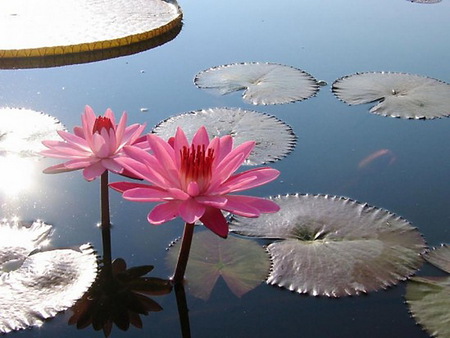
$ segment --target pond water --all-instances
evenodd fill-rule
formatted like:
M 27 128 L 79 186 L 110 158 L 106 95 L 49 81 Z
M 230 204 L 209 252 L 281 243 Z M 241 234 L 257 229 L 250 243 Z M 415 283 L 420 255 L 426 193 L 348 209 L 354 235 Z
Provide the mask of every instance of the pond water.
M 298 137 L 297 146 L 288 157 L 270 165 L 282 172 L 276 181 L 252 191 L 254 195 L 265 196 L 299 192 L 344 196 L 389 210 L 405 218 L 418 228 L 431 247 L 450 242 L 449 119 L 423 120 L 404 120 L 369 114 L 370 105 L 348 106 L 335 98 L 330 89 L 332 82 L 345 75 L 367 71 L 391 71 L 418 74 L 450 82 L 449 56 L 450 2 L 445 0 L 437 4 L 417 4 L 402 0 L 326 0 L 318 1 L 290 0 L 247 2 L 233 0 L 179 2 L 184 14 L 183 27 L 179 35 L 162 46 L 135 54 L 96 62 L 51 68 L 0 70 L 0 106 L 23 107 L 55 116 L 69 129 L 78 124 L 85 105 L 90 105 L 98 115 L 110 107 L 117 114 L 127 110 L 130 122 L 147 122 L 147 131 L 162 120 L 180 113 L 212 107 L 238 107 L 269 113 L 289 124 Z M 428 337 L 411 317 L 404 302 L 405 283 L 366 295 L 334 299 L 301 295 L 263 283 L 238 299 L 220 278 L 207 301 L 195 298 L 187 291 L 191 335 L 195 337 Z M 71 247 L 89 242 L 101 253 L 101 235 L 96 225 L 99 220 L 99 180 L 87 183 L 78 172 L 55 175 L 40 174 L 53 161 L 44 160 L 37 163 L 30 188 L 13 197 L 3 193 L 1 203 L 1 217 L 17 216 L 24 220 L 41 219 L 55 227 L 51 243 L 53 247 Z M 254 61 L 279 63 L 299 68 L 328 83 L 316 96 L 305 101 L 285 105 L 253 106 L 243 102 L 239 92 L 219 97 L 194 87 L 193 78 L 197 72 L 217 65 Z M 160 226 L 151 226 L 145 221 L 150 205 L 124 201 L 118 193 L 111 192 L 111 205 L 113 258 L 122 257 L 130 266 L 155 265 L 151 275 L 166 279 L 172 272 L 165 264 L 166 248 L 170 242 L 182 234 L 183 223 L 180 219 Z M 131 328 L 125 333 L 114 326 L 111 337 L 181 337 L 175 294 L 153 297 L 165 310 L 142 317 L 143 329 Z M 66 325 L 71 313 L 66 312 L 47 322 L 41 328 L 16 332 L 15 337 L 68 337 L 103 336 L 90 327 L 82 330 Z M 372 162 L 362 168 L 357 164 L 380 149 L 387 149 L 396 160 Z M 437 273 L 426 265 L 418 274 Z

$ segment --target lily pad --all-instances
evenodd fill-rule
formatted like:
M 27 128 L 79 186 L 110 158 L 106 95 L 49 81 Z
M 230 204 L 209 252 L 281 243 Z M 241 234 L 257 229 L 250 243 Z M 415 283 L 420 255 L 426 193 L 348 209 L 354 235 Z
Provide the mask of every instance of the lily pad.
M 57 133 L 58 130 L 64 130 L 64 126 L 55 118 L 49 115 L 27 109 L 13 108 L 0 108 L 0 155 L 11 154 L 16 154 L 22 156 L 37 156 L 39 152 L 45 148 L 42 144 L 42 140 L 56 140 L 61 139 Z
M 443 0 L 407 0 L 414 3 L 429 4 L 433 4 L 441 2 Z
M 0 276 L 5 272 L 7 272 L 21 265 L 28 255 L 35 250 L 39 250 L 48 243 L 50 234 L 52 230 L 52 226 L 38 220 L 27 226 L 27 225 L 15 218 L 10 220 L 5 219 L 0 222 Z
M 432 336 L 441 337 L 450 337 L 450 275 L 443 277 L 413 277 L 408 283 L 405 297 L 411 312 L 416 321 Z M 425 256 L 428 261 L 447 272 L 450 273 L 450 248 L 446 245 L 432 251 Z
M 231 236 L 226 239 L 221 238 L 209 231 L 203 231 L 195 234 L 193 241 L 186 272 L 186 277 L 190 293 L 194 296 L 204 300 L 209 299 L 211 293 L 219 277 L 222 276 L 231 291 L 238 297 L 242 296 L 259 285 L 264 281 L 268 274 L 270 266 L 270 261 L 266 251 L 260 246 L 253 241 Z M 176 242 L 168 252 L 167 263 L 170 268 L 174 268 L 177 260 L 180 247 L 180 242 Z
M 233 136 L 235 146 L 247 141 L 252 140 L 256 141 L 255 147 L 245 163 L 247 165 L 258 165 L 270 162 L 274 162 L 288 155 L 295 148 L 296 137 L 291 127 L 275 117 L 270 115 L 249 110 L 244 110 L 237 108 L 211 108 L 173 116 L 160 123 L 154 128 L 154 132 L 163 138 L 167 139 L 175 135 L 177 127 L 182 127 L 189 140 L 201 126 L 205 126 L 209 133 L 210 137 L 229 135 Z
M 128 45 L 151 39 L 167 32 L 181 24 L 182 15 L 179 6 L 173 1 L 151 0 L 146 1 L 134 0 L 119 0 L 115 1 L 101 0 L 44 0 L 36 2 L 31 2 L 24 0 L 6 0 L 0 2 L 0 58 L 39 57 L 43 56 L 68 54 L 107 49 Z M 11 38 L 11 32 L 14 32 L 14 39 Z
M 450 116 L 450 85 L 442 81 L 427 77 L 411 74 L 388 72 L 366 72 L 343 77 L 335 81 L 332 86 L 333 93 L 341 100 L 351 105 L 378 102 L 378 104 L 371 108 L 370 112 L 381 115 L 395 117 L 411 119 L 429 119 Z
M 197 74 L 194 81 L 197 87 L 205 89 L 216 89 L 221 95 L 245 89 L 243 96 L 244 101 L 256 105 L 281 104 L 304 100 L 316 94 L 319 90 L 319 86 L 316 79 L 309 74 L 302 70 L 288 66 L 272 63 L 238 63 L 219 66 L 205 70 Z
M 15 330 L 23 329 L 32 326 L 41 326 L 45 319 L 53 317 L 59 312 L 67 309 L 75 303 L 88 289 L 95 279 L 97 272 L 96 254 L 90 245 L 81 245 L 79 250 L 67 249 L 61 249 L 39 252 L 29 255 L 18 269 L 1 275 L 0 280 L 0 332 L 6 333 Z
M 273 199 L 282 209 L 276 214 L 265 214 L 253 219 L 236 216 L 232 221 L 230 230 L 242 235 L 279 240 L 272 243 L 267 247 L 273 261 L 273 267 L 267 282 L 296 292 L 337 297 L 369 292 L 387 287 L 405 279 L 417 270 L 422 263 L 421 253 L 425 248 L 425 243 L 420 233 L 405 220 L 388 211 L 364 204 L 342 197 L 323 195 L 295 195 L 277 196 Z

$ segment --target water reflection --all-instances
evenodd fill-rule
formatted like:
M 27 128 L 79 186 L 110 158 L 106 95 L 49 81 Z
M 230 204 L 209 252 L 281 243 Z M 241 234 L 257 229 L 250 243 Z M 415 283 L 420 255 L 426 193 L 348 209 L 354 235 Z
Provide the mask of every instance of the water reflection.
M 2 193 L 8 197 L 16 197 L 21 193 L 32 188 L 33 184 L 35 180 L 36 164 L 35 160 L 33 159 L 21 157 L 17 155 L 10 154 L 8 155 L 0 156 L 0 189 Z

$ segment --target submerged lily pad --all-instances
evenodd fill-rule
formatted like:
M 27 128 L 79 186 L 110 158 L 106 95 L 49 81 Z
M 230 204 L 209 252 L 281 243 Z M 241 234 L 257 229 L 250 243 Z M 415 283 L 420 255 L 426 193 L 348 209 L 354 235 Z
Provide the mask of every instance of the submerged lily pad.
M 65 310 L 71 306 L 84 294 L 95 279 L 97 272 L 97 257 L 91 245 L 81 245 L 79 250 L 67 249 L 58 249 L 41 252 L 42 248 L 46 243 L 51 232 L 51 226 L 39 221 L 28 226 L 15 219 L 10 221 L 3 220 L 0 225 L 0 332 L 4 333 L 29 327 L 42 325 L 45 319 L 53 317 L 59 312 Z
M 11 108 L 0 108 L 0 155 L 4 155 L 7 153 L 17 154 L 21 156 L 36 156 L 39 152 L 45 148 L 42 144 L 42 140 L 56 140 L 61 139 L 57 133 L 58 130 L 63 130 L 64 126 L 54 117 L 42 113 L 27 109 Z
M 443 277 L 413 277 L 408 283 L 405 297 L 411 312 L 416 321 L 431 335 L 438 337 L 450 337 L 450 275 Z M 432 251 L 425 256 L 426 260 L 450 274 L 450 251 L 448 246 L 446 245 Z
M 249 110 L 244 110 L 237 108 L 211 108 L 174 116 L 162 122 L 155 127 L 154 132 L 163 138 L 167 139 L 175 135 L 177 127 L 181 127 L 189 140 L 201 126 L 205 126 L 208 131 L 210 137 L 229 135 L 233 136 L 234 144 L 238 145 L 246 141 L 252 140 L 256 141 L 255 147 L 246 161 L 245 165 L 257 165 L 269 162 L 274 162 L 288 155 L 295 148 L 296 137 L 291 127 L 275 117 L 270 115 Z
M 437 79 L 410 74 L 387 72 L 366 72 L 343 77 L 335 81 L 332 86 L 333 93 L 341 100 L 351 105 L 375 102 L 380 102 L 369 110 L 370 112 L 385 116 L 389 116 L 412 119 L 429 119 L 450 116 L 450 85 Z
M 194 82 L 199 88 L 218 90 L 220 94 L 226 94 L 244 89 L 243 99 L 248 103 L 257 105 L 280 104 L 304 100 L 316 94 L 319 90 L 319 86 L 316 79 L 309 74 L 301 70 L 288 66 L 272 63 L 240 63 L 224 65 L 208 69 L 201 72 L 196 75 Z
M 246 293 L 255 288 L 264 281 L 268 274 L 270 266 L 270 261 L 266 251 L 260 246 L 253 241 L 247 239 L 243 239 L 231 236 L 226 239 L 221 238 L 209 231 L 195 232 L 186 272 L 187 283 L 190 293 L 194 296 L 204 300 L 209 299 L 211 293 L 219 277 L 222 276 L 229 288 L 237 297 L 241 297 Z M 180 246 L 180 242 L 176 242 L 168 253 L 167 262 L 172 269 L 176 263 Z
M 5 0 L 0 2 L 0 58 L 36 57 L 84 52 L 114 48 L 135 43 L 154 38 L 180 25 L 182 16 L 181 12 L 175 1 L 151 0 L 144 1 L 136 0 L 118 0 L 114 1 L 102 0 L 45 0 L 34 2 L 19 0 Z M 14 32 L 14 39 L 11 38 L 11 32 Z
M 267 248 L 273 260 L 273 268 L 268 278 L 267 283 L 285 287 L 295 292 L 337 297 L 362 293 L 385 288 L 407 278 L 422 264 L 421 252 L 425 249 L 425 243 L 419 232 L 405 220 L 387 211 L 345 198 L 325 195 L 297 195 L 277 196 L 273 200 L 282 208 L 278 213 L 262 215 L 258 218 L 247 218 L 236 216 L 232 221 L 231 230 L 242 235 L 281 240 L 271 243 Z

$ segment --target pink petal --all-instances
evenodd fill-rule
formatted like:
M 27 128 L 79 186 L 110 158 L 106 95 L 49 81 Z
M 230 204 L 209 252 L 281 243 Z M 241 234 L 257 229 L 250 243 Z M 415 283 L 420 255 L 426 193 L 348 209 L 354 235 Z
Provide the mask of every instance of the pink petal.
M 188 184 L 187 189 L 186 189 L 188 194 L 193 197 L 198 196 L 200 192 L 200 189 L 198 183 L 194 181 L 192 181 Z
M 165 177 L 169 179 L 172 184 L 174 184 L 179 181 L 178 176 L 178 170 L 176 166 L 174 153 L 174 149 L 170 145 L 157 135 L 151 134 L 148 137 L 148 141 L 153 152 L 154 156 L 159 163 L 162 169 L 165 169 Z
M 101 162 L 102 166 L 106 168 L 108 170 L 115 173 L 119 173 L 122 171 L 123 167 L 123 166 L 118 163 L 115 159 L 111 158 L 106 158 L 108 159 L 102 159 Z
M 48 174 L 55 174 L 60 173 L 73 171 L 78 169 L 71 169 L 64 166 L 64 164 L 59 164 L 47 168 L 43 170 L 43 173 Z
M 189 144 L 186 136 L 182 129 L 178 127 L 176 131 L 175 137 L 173 139 L 173 145 L 176 162 L 176 165 L 179 169 L 181 166 L 180 160 L 181 158 L 180 153 L 184 147 L 188 148 Z
M 105 112 L 104 117 L 106 117 L 110 119 L 114 127 L 115 125 L 116 127 L 115 117 L 113 112 L 109 107 Z
M 223 196 L 217 196 L 212 195 L 208 196 L 198 196 L 194 198 L 197 202 L 202 204 L 208 206 L 214 207 L 219 209 L 226 205 L 227 201 L 227 198 Z
M 216 194 L 226 194 L 230 192 L 234 192 L 241 191 L 257 187 L 272 181 L 278 177 L 280 173 L 278 170 L 268 167 L 264 167 L 262 168 L 257 168 L 240 173 L 231 177 L 226 181 L 222 183 L 220 187 L 213 192 Z
M 71 146 L 76 147 L 82 150 L 89 151 L 90 149 L 89 145 L 86 140 L 78 136 L 62 130 L 57 131 L 57 132 L 61 138 L 62 138 L 71 145 Z
M 220 141 L 220 149 L 219 153 L 216 153 L 216 163 L 219 164 L 224 158 L 226 156 L 230 153 L 233 147 L 233 138 L 229 135 L 225 135 L 219 139 Z
M 223 159 L 218 165 L 214 174 L 218 178 L 219 178 L 223 181 L 227 179 L 233 173 L 239 168 L 249 155 L 253 149 L 255 145 L 255 141 L 247 141 L 235 148 L 227 155 Z
M 180 202 L 176 201 L 171 201 L 161 204 L 159 204 L 148 214 L 147 219 L 150 223 L 158 225 L 164 223 L 173 219 L 177 217 L 179 213 L 178 211 Z
M 207 207 L 203 215 L 200 220 L 204 225 L 216 234 L 223 238 L 227 238 L 229 227 L 228 229 L 228 224 L 225 218 L 220 210 L 212 207 Z
M 262 213 L 272 213 L 276 212 L 280 209 L 278 205 L 272 201 L 267 199 L 257 197 L 240 195 L 226 195 L 228 200 L 226 205 L 222 209 L 228 211 L 232 213 L 246 217 L 258 217 Z
M 174 200 L 173 195 L 169 192 L 163 189 L 157 187 L 151 186 L 144 187 L 138 187 L 131 189 L 126 190 L 123 194 L 123 198 L 131 201 L 144 202 L 160 202 L 168 200 Z
M 209 138 L 208 133 L 205 127 L 206 126 L 201 126 L 197 131 L 194 136 L 191 143 L 196 149 L 197 145 L 209 145 Z
M 94 112 L 90 106 L 86 106 L 85 109 L 84 114 L 82 114 L 82 129 L 84 130 L 84 134 L 88 143 L 88 144 L 92 144 L 92 139 L 93 129 L 96 118 L 96 116 Z
M 114 182 L 109 184 L 110 187 L 115 190 L 122 193 L 128 190 L 138 188 L 145 188 L 149 187 L 149 185 L 131 182 Z
M 180 204 L 179 210 L 179 214 L 180 216 L 185 222 L 190 223 L 194 223 L 199 220 L 200 217 L 204 214 L 206 207 L 191 198 L 184 201 Z
M 98 177 L 105 172 L 106 169 L 102 166 L 101 162 L 99 161 L 87 167 L 83 170 L 83 174 L 84 178 L 88 181 L 91 181 Z
M 64 166 L 68 168 L 68 169 L 75 170 L 87 167 L 98 161 L 96 159 L 92 159 L 84 157 L 83 158 L 75 159 L 70 160 L 64 163 Z

